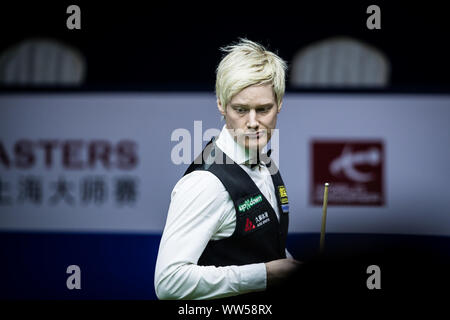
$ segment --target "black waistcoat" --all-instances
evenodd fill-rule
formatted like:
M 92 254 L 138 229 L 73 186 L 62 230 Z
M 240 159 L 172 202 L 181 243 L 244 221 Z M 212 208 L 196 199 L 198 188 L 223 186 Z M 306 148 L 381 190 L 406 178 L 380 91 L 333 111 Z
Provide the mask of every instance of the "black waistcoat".
M 271 205 L 247 173 L 215 145 L 214 138 L 206 146 L 198 157 L 189 167 L 184 175 L 196 170 L 206 170 L 217 176 L 224 186 L 234 203 L 236 214 L 236 226 L 234 232 L 230 237 L 219 240 L 210 240 L 199 259 L 198 265 L 212 265 L 216 266 L 237 265 L 265 262 L 277 259 L 286 258 L 285 249 L 288 230 L 288 214 L 289 206 L 285 187 L 279 171 L 271 175 L 275 189 L 280 216 L 279 222 Z M 271 160 L 267 167 L 276 166 Z

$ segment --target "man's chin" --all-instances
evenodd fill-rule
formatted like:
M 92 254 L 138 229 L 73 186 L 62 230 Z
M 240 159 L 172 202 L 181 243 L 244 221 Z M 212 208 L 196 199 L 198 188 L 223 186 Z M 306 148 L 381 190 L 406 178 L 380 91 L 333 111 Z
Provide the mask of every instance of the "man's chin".
M 261 137 L 257 138 L 249 138 L 244 135 L 236 135 L 235 137 L 235 141 L 246 149 L 252 151 L 260 151 L 266 146 L 268 142 L 266 133 L 265 135 L 264 133 Z
M 267 143 L 264 138 L 264 140 L 263 141 L 259 140 L 260 141 L 246 141 L 245 146 L 246 149 L 257 152 L 257 151 L 261 152 L 264 147 L 265 147 Z

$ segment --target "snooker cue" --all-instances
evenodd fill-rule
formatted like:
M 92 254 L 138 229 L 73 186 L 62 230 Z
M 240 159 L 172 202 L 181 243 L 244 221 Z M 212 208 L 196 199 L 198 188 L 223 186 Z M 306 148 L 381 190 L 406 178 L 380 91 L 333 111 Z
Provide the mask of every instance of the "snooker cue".
M 329 183 L 325 183 L 324 194 L 323 201 L 322 220 L 321 230 L 320 239 L 320 253 L 323 253 L 324 249 L 325 241 L 326 218 L 327 214 L 328 191 Z

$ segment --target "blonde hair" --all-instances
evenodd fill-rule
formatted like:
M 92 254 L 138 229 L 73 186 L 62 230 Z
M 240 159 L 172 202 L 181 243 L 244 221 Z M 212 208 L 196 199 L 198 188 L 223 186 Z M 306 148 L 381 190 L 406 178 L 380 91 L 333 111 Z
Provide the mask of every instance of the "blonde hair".
M 216 95 L 224 109 L 234 96 L 247 87 L 253 85 L 272 84 L 273 90 L 278 106 L 281 104 L 285 90 L 285 72 L 287 69 L 287 65 L 285 61 L 275 54 L 267 50 L 261 45 L 250 40 L 241 38 L 239 43 L 230 45 L 220 49 L 227 53 L 223 58 L 217 68 L 216 73 Z

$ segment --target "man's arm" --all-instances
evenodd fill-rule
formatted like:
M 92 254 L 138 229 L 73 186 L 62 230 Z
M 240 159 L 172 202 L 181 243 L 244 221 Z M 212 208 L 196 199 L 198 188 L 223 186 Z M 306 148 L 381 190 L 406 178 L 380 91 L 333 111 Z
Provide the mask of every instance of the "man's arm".
M 195 171 L 182 178 L 174 188 L 165 228 L 160 244 L 155 273 L 155 289 L 159 299 L 205 299 L 225 297 L 255 291 L 260 291 L 266 289 L 266 267 L 264 263 L 236 266 L 215 267 L 211 266 L 198 266 L 197 262 L 211 238 L 219 228 L 226 215 L 235 211 L 232 202 L 228 201 L 229 196 L 219 179 L 209 172 L 205 171 Z
M 286 259 L 281 259 L 275 260 L 265 263 L 267 272 L 267 287 L 270 288 L 274 287 L 278 287 L 286 283 L 290 279 L 298 272 L 300 267 L 302 263 L 294 259 L 288 258 L 284 258 Z

